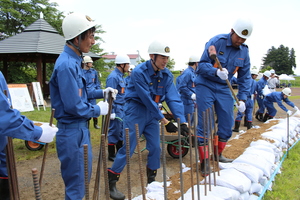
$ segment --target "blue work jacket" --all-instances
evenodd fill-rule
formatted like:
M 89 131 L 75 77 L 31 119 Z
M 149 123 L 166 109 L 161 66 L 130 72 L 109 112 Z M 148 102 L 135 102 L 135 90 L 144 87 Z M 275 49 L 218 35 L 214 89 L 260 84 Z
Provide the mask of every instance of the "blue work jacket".
M 192 101 L 191 96 L 194 92 L 195 94 L 195 84 L 196 74 L 194 69 L 190 66 L 188 66 L 188 68 L 179 76 L 181 77 L 177 84 L 177 89 L 181 96 L 181 99 L 184 101 L 191 103 L 193 103 L 193 99 Z
M 124 74 L 116 67 L 109 75 L 106 80 L 106 87 L 110 87 L 118 90 L 118 95 L 117 93 L 116 99 L 114 102 L 115 104 L 119 104 L 123 105 L 125 102 L 125 91 L 126 85 L 124 77 Z
M 292 107 L 294 107 L 294 103 L 289 100 L 288 98 L 284 98 L 284 94 L 281 92 L 272 92 L 267 95 L 266 96 L 264 102 L 264 103 L 268 102 L 266 103 L 271 103 L 276 102 L 280 108 L 286 112 L 289 110 L 282 104 L 282 100 L 283 101 L 287 104 Z

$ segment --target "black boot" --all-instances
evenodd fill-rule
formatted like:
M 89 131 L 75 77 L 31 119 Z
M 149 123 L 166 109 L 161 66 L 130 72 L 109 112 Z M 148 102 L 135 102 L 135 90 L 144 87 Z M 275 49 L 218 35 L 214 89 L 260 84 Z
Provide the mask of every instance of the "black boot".
M 269 116 L 267 112 L 264 116 L 262 121 L 265 122 L 269 119 Z
M 231 131 L 235 132 L 239 132 L 240 122 L 239 121 L 235 121 L 235 126 L 233 130 Z
M 211 172 L 210 167 L 210 163 L 208 151 L 208 146 L 204 146 L 204 144 L 203 143 L 199 144 L 198 148 L 199 156 L 200 164 L 201 162 L 200 169 L 203 177 L 208 176 Z M 205 151 L 206 150 L 204 154 L 204 147 L 205 149 L 206 147 Z
M 99 129 L 101 128 L 97 125 L 98 123 L 98 118 L 93 118 L 94 126 L 95 129 Z
M 247 127 L 248 121 L 245 115 L 244 117 L 244 127 Z
M 147 167 L 147 183 L 149 184 L 153 182 L 154 180 L 155 182 L 155 178 L 157 174 L 157 170 L 151 170 L 151 169 Z
M 117 153 L 118 151 L 123 145 L 123 141 L 118 141 L 116 145 L 116 147 Z
M 263 121 L 263 113 L 260 113 L 256 112 L 255 117 L 258 121 Z
M 115 200 L 123 200 L 125 199 L 125 195 L 121 192 L 117 190 L 116 185 L 116 183 L 119 179 L 120 175 L 112 172 L 111 170 L 108 170 L 109 187 L 110 193 L 110 197 Z
M 117 145 L 112 144 L 108 144 L 108 151 L 109 157 L 108 155 L 108 160 L 113 161 L 115 160 L 115 146 Z
M 247 122 L 247 130 L 251 129 L 253 125 L 252 122 Z
M 8 179 L 1 179 L 1 176 L 0 179 L 0 199 L 3 200 L 10 200 L 9 186 L 9 182 Z
M 223 139 L 219 139 L 218 143 L 218 147 L 214 146 L 214 154 L 216 159 L 216 155 L 217 151 L 216 150 L 218 149 L 219 158 L 219 162 L 228 163 L 233 161 L 233 159 L 229 159 L 223 156 L 222 153 L 225 147 L 227 142 L 225 142 L 227 141 Z

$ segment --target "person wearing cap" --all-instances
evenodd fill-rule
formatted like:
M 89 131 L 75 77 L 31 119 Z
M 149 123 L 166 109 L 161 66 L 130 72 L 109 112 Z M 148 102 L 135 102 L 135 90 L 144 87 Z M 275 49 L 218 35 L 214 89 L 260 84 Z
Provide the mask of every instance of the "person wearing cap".
M 263 114 L 265 110 L 265 107 L 263 101 L 265 97 L 264 93 L 264 89 L 268 83 L 268 80 L 271 75 L 271 72 L 269 71 L 265 71 L 263 74 L 263 75 L 259 81 L 258 80 L 256 88 L 257 94 L 256 98 L 257 102 L 259 108 L 255 114 L 256 119 L 259 121 L 263 121 Z
M 275 92 L 276 90 L 276 88 L 279 82 L 277 77 L 279 77 L 275 74 L 275 70 L 273 69 L 270 70 L 271 74 L 270 78 L 268 80 L 268 85 L 269 89 L 271 92 Z
M 176 87 L 180 95 L 182 101 L 184 105 L 184 108 L 185 118 L 188 119 L 188 115 L 190 115 L 191 123 L 192 124 L 194 123 L 193 116 L 193 115 L 195 108 L 196 99 L 195 88 L 195 84 L 194 82 L 196 78 L 196 74 L 195 71 L 197 67 L 200 60 L 200 56 L 191 55 L 189 59 L 188 66 L 188 68 L 176 79 L 180 79 L 180 81 L 175 81 L 177 82 Z
M 288 105 L 291 107 L 296 111 L 298 111 L 299 110 L 297 106 L 293 105 L 295 104 L 289 100 L 288 97 L 291 96 L 291 92 L 292 92 L 290 88 L 285 88 L 280 92 L 274 92 L 267 94 L 263 102 L 265 106 L 267 111 L 264 116 L 262 121 L 265 122 L 269 119 L 273 119 L 275 116 L 277 112 L 277 111 L 274 106 L 275 101 L 276 102 L 280 108 L 286 112 L 288 116 L 290 116 L 292 115 L 292 111 L 287 109 L 282 103 L 283 100 L 287 105 Z
M 180 119 L 181 134 L 186 135 L 189 133 L 183 111 L 183 105 L 173 82 L 173 74 L 166 68 L 170 54 L 170 50 L 169 46 L 159 41 L 154 41 L 149 45 L 148 52 L 151 59 L 142 63 L 135 67 L 131 74 L 131 79 L 125 93 L 125 102 L 124 111 L 125 115 L 123 120 L 124 128 L 129 128 L 130 157 L 133 154 L 137 144 L 136 135 L 136 124 L 138 124 L 139 134 L 144 136 L 146 140 L 146 147 L 149 152 L 147 160 L 147 182 L 150 183 L 154 181 L 157 173 L 157 169 L 160 168 L 160 158 L 161 154 L 160 141 L 160 129 L 159 122 L 165 125 L 167 132 L 176 132 L 178 129 L 174 124 L 166 119 L 159 108 L 159 104 L 161 104 L 164 100 L 176 118 Z M 126 146 L 124 144 L 119 150 L 112 165 L 108 170 L 110 197 L 113 199 L 125 199 L 125 195 L 116 189 L 116 184 L 126 164 Z M 124 138 L 124 143 L 126 144 L 126 138 Z
M 130 59 L 128 55 L 124 54 L 118 54 L 115 59 L 116 68 L 110 73 L 106 80 L 106 87 L 117 88 L 118 92 L 116 99 L 113 103 L 111 116 L 110 119 L 110 124 L 108 134 L 108 159 L 113 162 L 115 158 L 115 154 L 123 145 L 123 133 L 124 131 L 123 126 L 124 110 L 125 98 L 124 100 L 125 94 L 126 83 L 123 75 L 129 71 L 130 63 Z
M 63 51 L 59 56 L 55 63 L 54 69 L 50 81 L 50 90 L 51 104 L 55 111 L 54 117 L 56 118 L 59 130 L 56 137 L 56 146 L 57 154 L 61 164 L 61 173 L 65 186 L 65 200 L 83 199 L 85 193 L 84 168 L 84 145 L 88 144 L 88 180 L 90 180 L 92 169 L 92 149 L 88 124 L 89 118 L 99 117 L 99 115 L 107 115 L 109 106 L 107 102 L 101 101 L 95 105 L 88 102 L 88 99 L 94 99 L 103 98 L 105 93 L 111 92 L 113 97 L 117 94 L 113 88 L 107 88 L 104 90 L 91 88 L 87 90 L 84 72 L 82 66 L 83 59 L 82 58 L 83 53 L 88 53 L 95 42 L 94 36 L 96 24 L 88 16 L 78 13 L 73 13 L 68 15 L 63 19 L 62 26 L 63 33 L 66 41 Z
M 247 95 L 247 99 L 245 105 L 246 103 L 246 108 L 244 113 L 239 111 L 238 110 L 237 115 L 235 121 L 235 126 L 233 130 L 231 131 L 238 132 L 239 132 L 239 129 L 241 121 L 244 116 L 245 120 L 246 118 L 244 126 L 246 126 L 248 130 L 252 128 L 252 113 L 254 104 L 254 100 L 256 92 L 256 85 L 257 83 L 255 79 L 257 78 L 258 74 L 259 73 L 255 70 L 251 70 L 251 75 L 252 79 L 250 85 L 250 90 L 248 94 Z
M 48 143 L 52 142 L 58 129 L 47 124 L 43 124 L 42 126 L 38 126 L 34 125 L 34 122 L 30 120 L 26 117 L 20 114 L 18 110 L 12 108 L 11 102 L 11 98 L 6 81 L 1 71 L 0 72 L 0 106 L 1 104 L 0 113 L 0 168 L 0 200 L 9 200 L 10 198 L 9 181 L 8 170 L 14 170 L 12 169 L 8 169 L 8 166 L 6 162 L 6 153 L 7 137 L 17 138 L 19 139 L 36 142 L 37 141 Z
M 91 57 L 89 56 L 84 56 L 83 60 L 84 68 L 84 75 L 85 77 L 87 90 L 94 89 L 98 90 L 102 88 L 101 87 L 100 82 L 98 77 L 98 73 L 93 67 L 93 61 Z M 93 119 L 94 128 L 96 129 L 100 129 L 100 127 L 98 125 L 98 118 L 96 117 L 91 118 Z M 96 105 L 96 99 L 89 99 L 89 103 Z
M 218 129 L 217 134 L 220 140 L 213 142 L 219 144 L 214 146 L 214 155 L 219 154 L 220 162 L 232 162 L 232 159 L 225 158 L 222 154 L 227 142 L 232 135 L 232 129 L 234 122 L 234 112 L 233 114 L 234 100 L 230 90 L 226 82 L 226 80 L 230 81 L 233 76 L 237 73 L 238 94 L 237 95 L 239 102 L 238 110 L 241 112 L 245 112 L 245 102 L 249 93 L 251 77 L 250 74 L 250 61 L 248 47 L 244 42 L 250 37 L 253 27 L 251 20 L 244 18 L 239 18 L 234 24 L 229 34 L 220 34 L 212 38 L 206 43 L 205 48 L 196 71 L 198 75 L 195 81 L 196 87 L 196 97 L 198 109 L 198 127 L 197 127 L 199 159 L 201 163 L 201 171 L 203 176 L 208 175 L 210 171 L 209 164 L 209 155 L 204 153 L 208 146 L 209 145 L 204 145 L 204 129 L 202 113 L 208 109 L 214 106 L 218 121 Z M 214 47 L 216 50 L 216 55 L 222 66 L 223 70 L 219 69 L 217 64 L 214 59 L 210 57 L 209 49 Z

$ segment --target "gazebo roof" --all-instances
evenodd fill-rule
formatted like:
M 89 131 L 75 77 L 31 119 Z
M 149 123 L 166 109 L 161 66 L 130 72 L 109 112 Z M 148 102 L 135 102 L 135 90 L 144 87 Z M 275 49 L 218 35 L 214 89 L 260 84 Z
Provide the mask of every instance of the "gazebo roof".
M 47 22 L 41 18 L 36 21 L 24 29 L 22 33 L 15 35 L 4 40 L 0 41 L 0 61 L 6 60 L 7 61 L 36 62 L 37 54 L 42 54 L 44 62 L 48 63 L 54 63 L 57 58 L 62 51 L 65 44 L 65 40 L 63 36 L 59 35 L 58 31 L 57 31 Z M 91 56 L 95 61 L 101 57 L 91 52 L 90 52 L 85 54 Z

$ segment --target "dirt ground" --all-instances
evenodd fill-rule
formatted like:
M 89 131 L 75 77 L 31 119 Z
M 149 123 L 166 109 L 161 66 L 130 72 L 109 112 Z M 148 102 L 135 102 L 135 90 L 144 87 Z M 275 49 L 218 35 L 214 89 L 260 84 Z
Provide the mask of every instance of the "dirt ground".
M 60 164 L 56 154 L 48 154 L 46 162 L 41 191 L 42 200 L 64 200 L 64 185 L 60 173 Z M 21 161 L 17 163 L 17 169 L 19 185 L 20 197 L 21 200 L 34 200 L 35 198 L 31 169 L 36 168 L 40 170 L 43 157 L 26 161 Z M 251 141 L 258 140 L 262 132 L 278 122 L 275 120 L 270 123 L 263 124 L 255 119 L 253 121 L 253 125 L 259 125 L 260 129 L 251 129 L 239 137 L 239 140 L 231 140 L 227 143 L 231 146 L 225 148 L 223 155 L 229 158 L 235 159 L 236 158 L 243 153 L 244 149 L 248 147 Z M 172 180 L 172 184 L 168 189 L 168 200 L 174 200 L 180 198 L 180 193 L 174 191 L 180 191 L 180 184 L 179 180 L 180 176 L 180 164 L 179 159 L 172 158 L 166 150 L 165 159 L 166 157 L 166 176 Z M 131 159 L 130 162 L 131 197 L 133 198 L 142 194 L 138 154 L 134 154 Z M 192 166 L 194 185 L 196 181 L 195 160 L 194 156 L 195 150 L 193 147 L 189 151 L 187 155 L 182 158 L 182 162 L 188 167 Z M 93 170 L 92 179 L 89 186 L 90 191 L 89 195 L 91 200 L 93 195 L 98 156 L 99 147 L 94 145 L 93 150 L 94 157 L 93 164 Z M 121 191 L 128 197 L 128 181 L 127 168 L 126 166 L 121 174 L 119 182 L 117 184 L 117 188 Z M 183 174 L 183 186 L 185 192 L 191 187 L 191 172 L 187 172 Z M 144 181 L 146 185 L 146 174 L 145 169 L 147 157 L 147 150 L 141 153 L 142 157 L 142 172 Z M 104 193 L 104 188 L 103 167 L 101 171 L 100 199 L 106 199 Z M 282 111 L 276 104 L 277 112 L 276 118 L 286 118 L 286 113 Z M 161 165 L 156 180 L 163 183 L 163 169 Z M 300 95 L 300 88 L 294 89 L 292 95 Z M 292 100 L 300 108 L 300 100 Z M 242 122 L 241 124 L 240 130 L 246 130 Z M 109 168 L 113 162 L 108 161 L 107 164 Z M 141 147 L 144 147 L 145 141 L 141 141 Z M 236 133 L 231 137 L 234 138 Z

